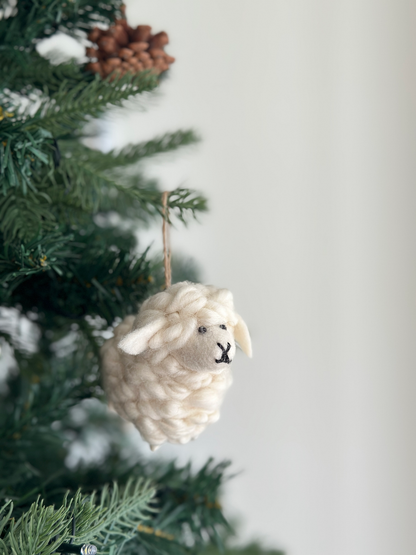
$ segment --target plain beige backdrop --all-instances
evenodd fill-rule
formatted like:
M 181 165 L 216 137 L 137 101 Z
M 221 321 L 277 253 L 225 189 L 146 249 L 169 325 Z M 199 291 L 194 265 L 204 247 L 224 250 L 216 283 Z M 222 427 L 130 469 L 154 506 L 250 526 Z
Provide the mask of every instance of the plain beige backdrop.
M 248 361 L 241 352 L 233 364 L 234 384 L 226 398 L 221 419 L 190 446 L 162 448 L 158 454 L 201 463 L 209 456 L 232 459 L 234 471 L 244 471 L 227 485 L 224 501 L 226 513 L 241 518 L 240 538 L 260 537 L 270 545 L 284 547 L 289 555 L 414 555 L 416 551 L 416 406 L 415 342 L 416 153 L 416 3 L 410 0 L 127 0 L 127 15 L 131 24 L 147 24 L 169 33 L 172 42 L 166 50 L 178 59 L 145 112 L 130 109 L 109 119 L 102 142 L 103 148 L 117 147 L 180 128 L 194 127 L 204 139 L 198 147 L 149 166 L 149 173 L 160 177 L 164 189 L 184 184 L 202 191 L 209 197 L 210 212 L 187 229 L 179 226 L 172 236 L 173 249 L 197 259 L 206 282 L 232 289 L 237 308 L 250 326 L 255 357 Z M 143 242 L 154 241 L 154 249 L 161 247 L 159 226 L 141 235 Z

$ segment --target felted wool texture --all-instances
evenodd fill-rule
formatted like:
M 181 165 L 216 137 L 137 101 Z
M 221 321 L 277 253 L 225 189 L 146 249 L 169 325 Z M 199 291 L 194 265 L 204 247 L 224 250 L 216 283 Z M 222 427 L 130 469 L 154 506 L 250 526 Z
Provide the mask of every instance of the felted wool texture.
M 123 418 L 133 423 L 154 451 L 165 442 L 184 444 L 198 437 L 207 425 L 219 419 L 219 409 L 225 393 L 232 381 L 230 366 L 235 354 L 237 341 L 244 352 L 251 357 L 251 342 L 247 326 L 234 309 L 232 293 L 228 290 L 189 282 L 180 282 L 151 297 L 144 302 L 137 316 L 128 316 L 114 331 L 114 337 L 105 342 L 101 350 L 104 385 L 109 402 Z

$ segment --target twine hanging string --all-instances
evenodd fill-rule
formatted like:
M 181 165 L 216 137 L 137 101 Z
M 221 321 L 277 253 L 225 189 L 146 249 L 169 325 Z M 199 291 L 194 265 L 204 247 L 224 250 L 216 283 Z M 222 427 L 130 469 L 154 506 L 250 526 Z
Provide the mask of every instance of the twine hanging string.
M 171 253 L 170 244 L 169 221 L 169 214 L 167 202 L 169 194 L 166 190 L 162 195 L 163 217 L 163 224 L 162 228 L 163 238 L 164 265 L 165 277 L 165 288 L 171 287 Z

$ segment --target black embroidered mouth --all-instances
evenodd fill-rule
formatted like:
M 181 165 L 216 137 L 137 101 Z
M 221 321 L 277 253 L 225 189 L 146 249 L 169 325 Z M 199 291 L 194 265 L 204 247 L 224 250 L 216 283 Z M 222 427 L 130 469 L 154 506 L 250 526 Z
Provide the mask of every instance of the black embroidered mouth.
M 216 364 L 217 363 L 221 363 L 225 362 L 225 363 L 229 364 L 233 361 L 229 359 L 228 353 L 231 347 L 230 343 L 227 343 L 227 349 L 226 349 L 219 343 L 217 343 L 217 345 L 222 351 L 222 355 L 220 359 L 215 359 Z

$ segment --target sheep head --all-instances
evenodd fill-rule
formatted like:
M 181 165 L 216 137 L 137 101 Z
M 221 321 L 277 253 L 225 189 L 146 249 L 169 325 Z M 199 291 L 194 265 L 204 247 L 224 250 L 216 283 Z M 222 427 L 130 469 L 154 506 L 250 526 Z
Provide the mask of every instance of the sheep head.
M 133 325 L 133 330 L 122 339 L 118 345 L 121 350 L 130 355 L 150 355 L 156 362 L 170 354 L 186 369 L 198 372 L 202 371 L 219 372 L 231 363 L 235 354 L 237 341 L 245 353 L 251 357 L 251 343 L 249 333 L 243 320 L 234 310 L 232 295 L 228 290 L 186 282 L 182 282 L 172 286 L 164 292 L 156 294 L 144 303 Z

